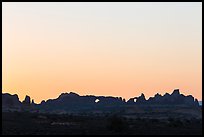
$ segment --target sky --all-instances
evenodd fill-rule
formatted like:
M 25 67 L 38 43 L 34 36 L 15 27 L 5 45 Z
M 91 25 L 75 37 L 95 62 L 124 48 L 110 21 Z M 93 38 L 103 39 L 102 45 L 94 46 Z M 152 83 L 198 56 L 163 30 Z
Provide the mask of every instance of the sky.
M 202 2 L 167 3 L 149 2 L 142 3 L 136 2 L 135 3 L 127 2 L 112 3 L 100 2 L 77 3 L 69 2 L 65 3 L 61 2 L 57 3 L 53 2 L 47 3 L 2 2 L 2 93 L 18 94 L 20 101 L 24 99 L 25 95 L 29 95 L 35 102 L 39 103 L 50 98 L 57 98 L 61 93 L 73 91 L 81 95 L 93 95 L 116 96 L 125 98 L 126 100 L 132 97 L 138 96 L 144 93 L 147 99 L 157 93 L 163 94 L 172 92 L 175 88 L 179 88 L 181 93 L 185 95 L 192 95 L 199 100 L 202 100 Z

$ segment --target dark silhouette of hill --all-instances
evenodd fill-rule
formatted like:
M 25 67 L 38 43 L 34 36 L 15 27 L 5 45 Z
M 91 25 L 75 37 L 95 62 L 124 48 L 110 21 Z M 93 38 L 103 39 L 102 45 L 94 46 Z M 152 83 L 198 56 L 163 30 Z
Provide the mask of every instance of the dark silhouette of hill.
M 19 109 L 21 107 L 22 103 L 20 102 L 17 94 L 11 95 L 8 93 L 2 93 L 2 111 L 5 111 L 9 109 Z
M 146 104 L 153 105 L 157 104 L 162 105 L 185 105 L 194 107 L 195 105 L 195 107 L 199 105 L 198 100 L 196 99 L 191 95 L 185 96 L 182 94 L 180 94 L 179 89 L 175 89 L 171 95 L 167 93 L 163 96 L 161 96 L 161 95 L 157 93 L 154 97 L 150 97 L 147 101 L 145 98 L 144 94 L 143 94 L 139 97 L 132 98 L 128 100 L 128 103 L 133 104 Z M 136 102 L 134 102 L 134 99 L 136 99 Z
M 38 135 L 43 134 L 52 135 L 91 134 L 97 134 L 101 135 L 105 134 L 110 135 L 140 135 L 138 134 L 147 135 L 185 135 L 187 134 L 198 135 L 202 134 L 202 110 L 198 103 L 198 101 L 191 95 L 186 96 L 180 93 L 178 89 L 176 89 L 170 94 L 166 93 L 163 96 L 157 93 L 154 97 L 147 99 L 143 93 L 138 97 L 130 98 L 127 102 L 120 97 L 102 96 L 87 95 L 81 96 L 73 92 L 67 93 L 62 93 L 58 98 L 54 99 L 43 100 L 40 104 L 37 104 L 27 95 L 21 103 L 17 95 L 11 95 L 7 93 L 2 93 L 2 130 L 4 135 L 15 134 L 34 134 Z
M 169 107 L 182 106 L 194 108 L 199 107 L 199 104 L 197 99 L 196 99 L 191 95 L 186 96 L 182 94 L 180 94 L 179 89 L 175 89 L 171 94 L 166 93 L 163 96 L 157 93 L 154 97 L 151 97 L 147 100 L 142 92 L 141 96 L 137 97 L 131 98 L 126 102 L 121 97 L 101 96 L 97 96 L 91 95 L 81 96 L 77 94 L 72 92 L 68 93 L 62 93 L 58 98 L 54 99 L 49 99 L 46 101 L 43 100 L 40 104 L 35 104 L 33 99 L 31 103 L 31 99 L 27 94 L 24 101 L 20 102 L 17 95 L 11 95 L 7 93 L 2 93 L 2 101 L 3 111 L 10 109 L 15 109 L 19 110 L 24 109 L 29 109 L 30 106 L 32 106 L 32 110 L 36 110 L 48 112 L 55 112 L 59 111 L 70 112 L 79 112 L 100 111 L 105 111 L 103 112 L 112 111 L 110 112 L 117 111 L 123 111 L 125 107 L 126 108 L 132 106 L 143 106 L 144 108 L 148 106 L 167 106 Z

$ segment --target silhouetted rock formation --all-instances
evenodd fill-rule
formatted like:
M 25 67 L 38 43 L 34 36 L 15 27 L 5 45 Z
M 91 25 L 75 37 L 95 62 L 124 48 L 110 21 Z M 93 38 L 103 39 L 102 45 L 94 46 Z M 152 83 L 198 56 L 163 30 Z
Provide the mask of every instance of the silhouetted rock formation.
M 156 99 L 154 103 L 154 101 L 150 101 L 151 104 L 154 104 L 156 102 L 157 104 L 161 104 L 176 105 L 183 105 L 196 106 L 198 105 L 194 99 L 193 96 L 189 95 L 190 96 L 185 96 L 182 94 L 180 94 L 179 89 L 176 89 L 176 91 L 175 89 L 171 95 L 167 93 L 163 96 L 159 96 L 158 94 L 157 98 L 157 102 Z
M 199 102 L 196 98 L 195 100 L 195 103 L 193 104 L 197 105 L 198 104 L 199 106 Z
M 126 100 L 124 99 L 121 101 L 126 102 Z
M 12 95 L 7 93 L 3 94 L 5 93 L 2 93 L 2 107 L 4 108 L 5 107 L 9 107 L 7 108 L 12 107 L 10 108 L 16 107 L 20 107 L 21 106 L 21 102 L 20 102 L 17 94 Z
M 172 96 L 179 96 L 180 94 L 179 89 L 175 89 L 172 94 Z
M 65 97 L 70 97 L 74 98 L 75 97 L 79 97 L 79 95 L 73 92 L 69 92 L 71 93 L 62 93 L 58 98 L 58 99 L 67 98 Z
M 180 99 L 184 102 L 184 103 L 188 105 L 195 106 L 198 104 L 199 106 L 198 102 L 194 101 L 194 97 L 191 95 L 186 96 L 184 99 L 184 97 Z
M 40 104 L 43 105 L 46 103 L 45 100 L 42 100 Z
M 154 97 L 151 97 L 147 100 L 150 102 L 154 104 L 159 104 L 163 101 L 161 100 L 165 100 L 161 98 L 163 97 L 161 95 L 157 93 Z M 165 95 L 163 98 L 166 97 Z
M 145 96 L 142 92 L 141 96 L 132 98 L 127 101 L 128 104 L 146 104 L 147 103 L 145 97 Z
M 36 105 L 34 101 L 34 99 L 32 99 L 31 105 Z
M 49 111 L 61 110 L 70 111 L 86 111 L 103 110 L 108 108 L 108 110 L 116 108 L 120 105 L 124 104 L 125 103 L 122 99 L 121 97 L 113 97 L 95 96 L 90 95 L 82 96 L 72 92 L 69 93 L 63 93 L 56 99 L 50 99 L 45 102 L 40 102 L 42 103 L 38 106 L 41 110 L 42 109 Z M 96 101 L 97 99 L 97 103 Z
M 142 92 L 141 96 L 138 97 L 136 101 L 137 103 L 142 104 L 146 103 L 146 100 L 144 94 Z
M 26 96 L 23 102 L 22 103 L 26 105 L 30 105 L 31 103 L 31 101 L 29 100 L 31 100 L 29 96 L 26 95 Z
M 132 99 L 128 100 L 128 104 L 136 104 L 141 105 L 139 104 L 144 105 L 144 104 L 151 105 L 180 105 L 193 106 L 191 107 L 196 106 L 200 105 L 199 104 L 197 99 L 195 100 L 194 101 L 194 97 L 190 95 L 186 96 L 185 96 L 182 94 L 180 94 L 179 89 L 175 89 L 171 95 L 167 93 L 163 96 L 157 93 L 154 97 L 151 97 L 147 100 L 145 100 L 145 97 L 143 93 L 140 97 L 130 98 Z M 137 101 L 134 101 L 135 100 Z
M 185 96 L 182 94 L 180 94 L 179 89 L 175 89 L 171 95 L 167 93 L 163 96 L 157 93 L 154 97 L 150 97 L 147 101 L 144 94 L 142 92 L 141 96 L 132 98 L 130 98 L 126 103 L 125 100 L 120 97 L 115 97 L 107 96 L 109 97 L 101 96 L 95 96 L 91 95 L 81 96 L 77 94 L 72 92 L 68 93 L 62 93 L 58 98 L 54 99 L 50 99 L 46 101 L 43 100 L 41 103 L 36 105 L 34 102 L 34 100 L 30 101 L 31 100 L 29 96 L 26 96 L 24 101 L 21 103 L 19 100 L 17 95 L 3 94 L 2 93 L 3 102 L 2 100 L 3 106 L 14 106 L 23 104 L 23 105 L 26 109 L 30 106 L 32 106 L 32 109 L 36 108 L 47 112 L 52 111 L 64 111 L 68 112 L 77 111 L 81 112 L 96 111 L 120 111 L 124 110 L 127 106 L 137 105 L 138 106 L 160 106 L 164 105 L 171 106 L 179 106 L 194 107 L 198 107 L 199 105 L 198 100 L 196 99 L 191 95 Z

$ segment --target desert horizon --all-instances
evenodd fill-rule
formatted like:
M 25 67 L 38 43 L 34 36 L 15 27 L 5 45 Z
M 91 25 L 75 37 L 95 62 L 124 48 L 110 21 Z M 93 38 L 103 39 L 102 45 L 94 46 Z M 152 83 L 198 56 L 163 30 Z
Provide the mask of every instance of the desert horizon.
M 18 95 L 20 101 L 22 102 L 25 98 L 27 96 L 31 97 L 31 100 L 32 98 L 35 102 L 36 104 L 40 104 L 43 100 L 45 101 L 51 99 L 57 99 L 55 98 L 59 97 L 59 95 L 69 93 L 74 93 L 78 94 L 79 93 L 75 91 L 63 91 L 65 92 L 61 92 L 60 94 L 55 97 L 44 99 L 38 102 L 35 101 L 35 100 L 36 99 L 30 96 L 28 95 L 30 94 L 25 94 L 25 96 L 21 98 L 19 96 L 17 93 L 14 93 L 12 94 L 8 92 L 1 92 L 5 94 L 7 93 L 12 95 L 16 95 L 14 94 Z M 133 96 L 129 98 L 125 98 L 121 96 L 104 95 L 100 95 L 88 94 L 79 94 L 81 96 L 98 96 L 113 97 L 121 97 L 121 98 L 126 100 L 126 101 L 133 97 L 137 97 L 135 96 Z M 159 95 L 164 96 L 166 93 L 171 94 L 171 92 L 174 90 L 167 92 L 165 92 L 162 94 L 158 92 L 154 92 L 156 93 L 152 96 L 148 96 L 150 97 L 145 96 L 147 100 L 152 97 L 156 95 L 157 94 L 161 94 Z M 202 104 L 202 100 L 198 100 L 199 104 Z M 139 95 L 143 94 L 142 91 Z M 183 94 L 186 96 L 189 96 L 187 95 Z M 194 97 L 193 94 L 192 96 Z M 196 97 L 195 99 L 197 99 Z
M 148 134 L 152 135 L 169 134 L 183 135 L 188 134 L 202 134 L 202 2 L 2 2 L 2 106 L 3 134 L 29 134 L 33 135 L 50 134 L 64 135 L 77 134 L 92 134 L 129 135 Z

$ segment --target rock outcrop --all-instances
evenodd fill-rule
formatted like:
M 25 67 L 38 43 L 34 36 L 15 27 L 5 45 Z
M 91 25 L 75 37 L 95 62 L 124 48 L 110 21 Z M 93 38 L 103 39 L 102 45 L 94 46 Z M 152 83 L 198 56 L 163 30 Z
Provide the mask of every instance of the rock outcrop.
M 136 101 L 136 103 L 141 104 L 145 104 L 146 102 L 145 96 L 142 92 L 141 96 L 138 97 Z
M 27 94 L 23 102 L 22 103 L 26 105 L 30 105 L 31 103 L 31 101 L 29 100 L 31 100 L 29 96 Z
M 36 102 L 35 104 L 34 99 L 32 99 L 31 105 L 36 105 Z
M 12 107 L 10 108 L 15 107 L 20 107 L 21 106 L 21 102 L 20 102 L 17 94 L 12 95 L 7 93 L 2 93 L 2 107 Z
M 196 99 L 191 95 L 185 96 L 182 94 L 180 94 L 179 89 L 175 89 L 172 93 L 172 94 L 167 93 L 163 95 L 163 96 L 157 93 L 154 97 L 150 97 L 149 99 L 146 99 L 144 94 L 142 92 L 141 96 L 137 97 L 131 98 L 126 102 L 125 100 L 120 97 L 102 96 L 95 96 L 91 95 L 81 96 L 77 94 L 72 92 L 68 93 L 62 93 L 58 98 L 54 99 L 50 99 L 46 101 L 43 100 L 40 104 L 35 104 L 33 99 L 31 103 L 31 98 L 28 96 L 26 96 L 24 101 L 21 103 L 19 100 L 17 95 L 3 94 L 2 95 L 2 105 L 7 107 L 18 106 L 23 106 L 23 109 L 27 110 L 36 108 L 40 110 L 53 111 L 78 111 L 84 112 L 97 110 L 98 111 L 119 111 L 124 109 L 125 107 L 134 105 L 143 106 L 161 106 L 163 105 L 171 107 L 172 106 L 178 106 L 195 107 L 199 107 L 199 104 L 197 99 Z
M 171 95 L 167 93 L 163 96 L 162 96 L 158 94 L 156 94 L 154 98 L 149 98 L 151 99 L 147 100 L 148 104 L 158 104 L 163 105 L 161 104 L 168 105 L 179 105 L 194 106 L 198 106 L 198 101 L 194 100 L 194 97 L 191 95 L 185 96 L 182 94 L 180 94 L 179 89 L 175 89 Z

